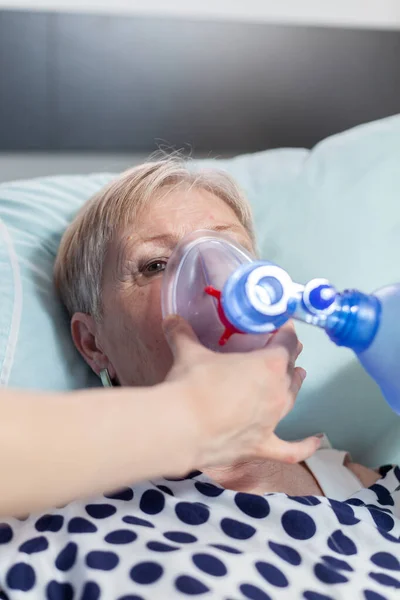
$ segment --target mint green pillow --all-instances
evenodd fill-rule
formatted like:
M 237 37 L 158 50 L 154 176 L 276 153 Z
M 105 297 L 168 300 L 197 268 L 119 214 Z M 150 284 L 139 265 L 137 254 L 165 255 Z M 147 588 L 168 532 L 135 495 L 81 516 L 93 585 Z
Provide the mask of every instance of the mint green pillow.
M 400 248 L 400 115 L 358 127 L 327 139 L 310 151 L 303 149 L 279 149 L 219 161 L 209 160 L 194 162 L 194 168 L 213 165 L 228 170 L 243 187 L 253 206 L 261 255 L 285 267 L 296 281 L 302 282 L 317 276 L 327 277 L 339 288 L 356 287 L 369 292 L 386 283 L 399 280 L 398 259 Z M 0 317 L 0 384 L 27 388 L 60 390 L 99 385 L 98 380 L 85 365 L 72 345 L 67 319 L 54 293 L 52 285 L 52 266 L 62 232 L 82 203 L 112 178 L 112 174 L 53 177 L 0 185 L 0 291 L 2 302 Z M 389 461 L 400 461 L 400 421 L 386 405 L 374 383 L 367 377 L 350 351 L 335 347 L 321 331 L 300 324 L 297 331 L 305 346 L 300 362 L 308 370 L 308 377 L 299 396 L 295 409 L 280 426 L 281 436 L 294 439 L 319 431 L 327 432 L 333 444 L 350 450 L 355 458 L 371 464 Z
M 113 177 L 113 175 L 54 177 L 0 184 L 0 296 L 1 300 L 0 323 L 0 384 L 23 388 L 60 390 L 86 387 L 98 384 L 97 378 L 86 366 L 72 344 L 67 317 L 54 291 L 52 277 L 53 265 L 61 235 L 81 205 Z
M 360 126 L 329 138 L 318 144 L 311 152 L 280 150 L 239 157 L 219 164 L 237 178 L 247 192 L 253 207 L 261 256 L 286 268 L 295 281 L 304 282 L 314 277 L 326 277 L 340 289 L 352 287 L 368 292 L 400 279 L 400 114 L 386 119 Z M 309 373 L 294 409 L 280 426 L 279 433 L 286 438 L 295 439 L 316 431 L 326 431 L 335 446 L 351 450 L 354 458 L 362 459 L 372 465 L 389 461 L 400 462 L 400 420 L 385 403 L 377 387 L 363 371 L 352 351 L 332 345 L 322 331 L 299 323 L 296 328 L 305 348 L 299 362 Z

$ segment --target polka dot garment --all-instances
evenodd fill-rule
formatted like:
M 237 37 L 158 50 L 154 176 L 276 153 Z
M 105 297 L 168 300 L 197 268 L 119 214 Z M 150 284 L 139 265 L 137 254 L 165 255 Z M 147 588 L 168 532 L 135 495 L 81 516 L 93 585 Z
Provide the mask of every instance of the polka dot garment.
M 182 480 L 161 479 L 82 502 L 77 502 L 43 515 L 33 515 L 24 520 L 11 519 L 0 526 L 0 598 L 12 600 L 161 600 L 193 597 L 230 600 L 358 600 L 400 600 L 400 468 L 383 468 L 379 482 L 342 502 L 314 496 L 292 497 L 279 493 L 260 496 L 226 490 L 216 485 L 203 474 L 197 472 Z

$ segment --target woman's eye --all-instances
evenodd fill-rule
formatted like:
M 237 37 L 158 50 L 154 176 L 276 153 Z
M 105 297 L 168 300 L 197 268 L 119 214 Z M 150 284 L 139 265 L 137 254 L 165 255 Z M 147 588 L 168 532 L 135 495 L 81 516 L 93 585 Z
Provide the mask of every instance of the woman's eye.
M 156 260 L 146 264 L 143 269 L 143 274 L 146 276 L 150 276 L 155 275 L 165 270 L 166 266 L 166 260 Z

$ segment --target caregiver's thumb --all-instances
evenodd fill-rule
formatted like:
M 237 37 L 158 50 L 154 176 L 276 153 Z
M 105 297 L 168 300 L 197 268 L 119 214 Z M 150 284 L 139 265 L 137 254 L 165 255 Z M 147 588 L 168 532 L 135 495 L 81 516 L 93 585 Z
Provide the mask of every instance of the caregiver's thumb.
M 180 361 L 183 359 L 188 359 L 188 355 L 193 358 L 193 352 L 205 350 L 200 344 L 197 337 L 189 323 L 184 319 L 177 315 L 172 315 L 163 320 L 163 331 L 174 357 L 175 361 Z
M 182 410 L 190 413 L 193 430 L 192 438 L 198 445 L 197 463 L 193 468 L 231 463 L 244 458 L 255 457 L 291 462 L 301 461 L 317 449 L 319 441 L 314 438 L 293 444 L 279 440 L 273 432 L 282 418 L 291 410 L 305 375 L 305 371 L 294 365 L 301 348 L 293 328 L 289 326 L 278 334 L 275 341 L 262 350 L 248 353 L 216 353 L 202 346 L 188 323 L 182 318 L 174 316 L 166 319 L 163 324 L 165 335 L 173 354 L 173 365 L 165 381 L 180 385 L 180 389 L 184 390 L 185 400 Z

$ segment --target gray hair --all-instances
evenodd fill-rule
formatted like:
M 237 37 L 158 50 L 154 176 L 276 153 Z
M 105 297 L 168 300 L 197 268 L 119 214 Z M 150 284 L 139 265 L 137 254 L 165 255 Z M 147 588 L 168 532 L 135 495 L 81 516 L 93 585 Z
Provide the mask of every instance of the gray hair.
M 231 207 L 255 244 L 251 210 L 247 200 L 235 182 L 226 172 L 215 169 L 200 170 L 196 171 L 180 158 L 172 157 L 161 160 L 142 164 L 126 171 L 101 190 L 84 205 L 63 235 L 55 263 L 54 273 L 56 288 L 71 317 L 76 311 L 90 314 L 99 321 L 102 316 L 102 287 L 103 271 L 108 245 L 117 231 L 133 223 L 139 209 L 147 204 L 167 186 L 179 186 L 193 187 L 211 192 L 225 202 Z

